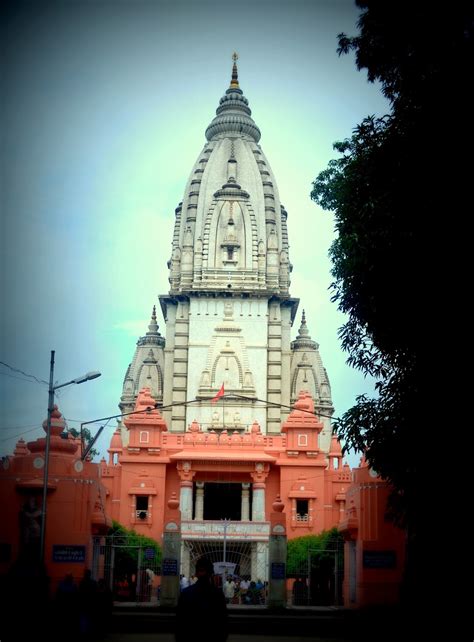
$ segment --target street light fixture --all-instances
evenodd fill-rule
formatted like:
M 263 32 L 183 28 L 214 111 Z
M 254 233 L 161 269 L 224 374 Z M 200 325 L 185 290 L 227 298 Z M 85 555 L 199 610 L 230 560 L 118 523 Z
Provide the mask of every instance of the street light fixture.
M 48 483 L 49 461 L 51 422 L 51 418 L 53 410 L 54 398 L 54 391 L 71 384 L 80 384 L 93 379 L 100 377 L 101 373 L 97 371 L 88 372 L 84 375 L 71 380 L 63 384 L 53 385 L 54 375 L 54 362 L 55 352 L 53 349 L 51 353 L 49 386 L 48 393 L 48 409 L 47 418 L 46 441 L 43 486 L 43 492 L 42 515 L 40 537 L 40 565 L 44 565 L 44 556 L 47 508 L 47 497 Z

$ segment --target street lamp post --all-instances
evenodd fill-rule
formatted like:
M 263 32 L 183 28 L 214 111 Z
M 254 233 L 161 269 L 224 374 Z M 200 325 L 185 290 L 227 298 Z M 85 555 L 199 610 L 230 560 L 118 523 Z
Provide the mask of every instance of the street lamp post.
M 45 542 L 47 507 L 48 476 L 49 468 L 50 435 L 51 429 L 51 420 L 54 404 L 54 391 L 71 384 L 79 384 L 98 377 L 102 374 L 96 371 L 87 373 L 82 376 L 69 381 L 63 384 L 53 386 L 54 374 L 54 362 L 55 352 L 53 349 L 51 353 L 49 386 L 48 393 L 48 407 L 47 418 L 46 441 L 44 470 L 43 487 L 42 515 L 40 537 L 40 565 L 44 565 Z

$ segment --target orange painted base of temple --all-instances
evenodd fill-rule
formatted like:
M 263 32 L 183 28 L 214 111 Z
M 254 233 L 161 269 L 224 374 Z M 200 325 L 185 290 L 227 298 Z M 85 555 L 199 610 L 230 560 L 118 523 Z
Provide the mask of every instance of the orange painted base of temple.
M 74 438 L 68 433 L 63 433 L 65 422 L 56 406 L 52 414 L 49 460 L 47 506 L 47 516 L 44 545 L 46 570 L 50 578 L 52 590 L 66 574 L 70 573 L 77 579 L 81 578 L 85 567 L 91 565 L 92 547 L 92 536 L 106 534 L 112 523 L 105 510 L 106 489 L 101 482 L 99 466 L 87 460 L 82 461 L 80 440 Z M 2 508 L 0 573 L 5 574 L 15 561 L 24 559 L 34 561 L 39 559 L 45 458 L 46 438 L 27 443 L 20 439 L 12 457 L 4 458 L 0 478 L 0 500 Z
M 405 533 L 386 518 L 387 502 L 391 487 L 380 478 L 376 472 L 370 469 L 363 457 L 360 466 L 353 470 L 353 482 L 347 493 L 346 516 L 338 528 L 345 538 L 344 565 L 344 607 L 349 608 L 357 608 L 367 606 L 397 604 L 400 600 L 400 589 L 405 561 Z
M 319 449 L 319 435 L 323 426 L 314 413 L 314 403 L 308 393 L 302 392 L 279 434 L 265 436 L 256 422 L 245 432 L 203 431 L 197 422 L 192 422 L 185 433 L 170 433 L 147 388 L 139 393 L 134 412 L 124 421 L 129 441 L 124 445 L 120 431 L 115 432 L 110 443 L 108 463 L 104 459 L 98 464 L 80 458 L 80 441 L 63 434 L 64 422 L 56 409 L 53 414 L 49 463 L 45 561 L 52 588 L 69 572 L 78 580 L 85 569 L 93 566 L 92 537 L 106 534 L 114 519 L 126 527 L 162 543 L 167 502 L 174 492 L 180 503 L 182 539 L 205 538 L 215 522 L 230 518 L 244 538 L 257 538 L 269 531 L 276 496 L 289 539 L 340 527 L 346 538 L 346 572 L 344 584 L 344 605 L 356 606 L 375 601 L 393 601 L 397 594 L 403 560 L 403 536 L 383 520 L 387 489 L 383 482 L 371 478 L 367 466 L 355 470 L 354 484 L 349 466 L 342 463 L 342 453 L 337 438 L 333 437 L 329 454 Z M 46 439 L 42 438 L 27 444 L 20 439 L 12 456 L 4 459 L 0 477 L 0 498 L 3 508 L 0 572 L 5 573 L 18 557 L 38 548 L 42 514 L 41 507 Z M 231 495 L 222 496 L 230 487 Z M 346 512 L 347 497 L 350 503 Z

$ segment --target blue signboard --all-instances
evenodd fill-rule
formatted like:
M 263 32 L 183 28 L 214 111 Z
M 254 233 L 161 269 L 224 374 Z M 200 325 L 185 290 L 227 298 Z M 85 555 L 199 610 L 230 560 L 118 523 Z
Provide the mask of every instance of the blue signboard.
M 155 557 L 155 549 L 151 548 L 146 548 L 144 553 L 145 555 L 145 559 L 150 560 L 154 559 Z
M 281 563 L 273 562 L 271 565 L 271 578 L 274 579 L 285 579 L 285 563 Z
M 392 550 L 363 550 L 363 567 L 366 568 L 391 569 L 396 568 L 396 551 Z
M 84 563 L 86 556 L 86 547 L 79 545 L 53 545 L 53 553 L 52 558 L 53 562 L 63 563 L 67 562 L 80 563 Z
M 164 558 L 162 564 L 162 576 L 178 576 L 178 563 L 177 559 L 169 558 Z

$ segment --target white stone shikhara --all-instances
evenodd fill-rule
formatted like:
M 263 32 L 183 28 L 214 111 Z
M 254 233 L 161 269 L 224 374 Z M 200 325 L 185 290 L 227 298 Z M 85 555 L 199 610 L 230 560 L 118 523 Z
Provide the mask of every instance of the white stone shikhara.
M 298 338 L 291 343 L 291 330 L 300 300 L 290 297 L 290 262 L 286 211 L 281 203 L 275 177 L 260 145 L 260 130 L 253 120 L 248 102 L 239 86 L 235 64 L 231 85 L 221 99 L 214 118 L 206 131 L 206 141 L 192 169 L 176 214 L 169 268 L 170 293 L 159 297 L 166 324 L 166 343 L 154 325 L 139 341 L 133 361 L 126 375 L 120 408 L 129 410 L 140 387 L 148 384 L 160 405 L 174 406 L 163 411 L 170 431 L 182 433 L 195 418 L 204 430 L 243 430 L 257 419 L 264 434 L 278 434 L 288 414 L 287 408 L 296 400 L 301 389 L 309 390 L 324 424 L 320 445 L 328 452 L 331 432 L 330 420 L 333 410 L 329 383 L 316 342 L 312 341 L 303 318 Z M 210 402 L 223 383 L 227 399 L 223 402 Z M 256 399 L 269 401 L 268 407 L 255 403 Z M 190 408 L 179 404 L 197 400 Z M 232 394 L 249 398 L 230 400 Z

